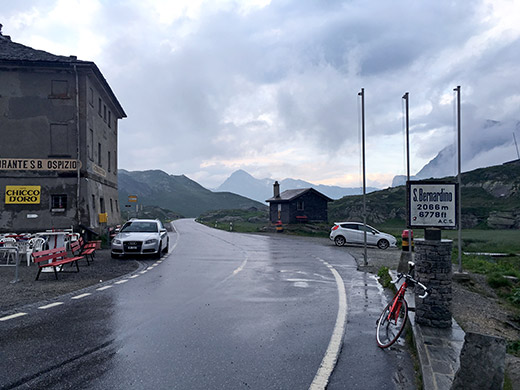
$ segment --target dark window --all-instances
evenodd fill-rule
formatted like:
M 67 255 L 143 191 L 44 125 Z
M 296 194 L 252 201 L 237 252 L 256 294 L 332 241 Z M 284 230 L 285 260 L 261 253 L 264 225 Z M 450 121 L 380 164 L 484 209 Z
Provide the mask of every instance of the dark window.
M 366 227 L 362 225 L 358 225 L 358 229 L 361 231 L 365 231 L 365 229 L 367 233 L 371 233 L 375 234 L 376 232 L 371 228 L 367 226 Z
M 89 129 L 88 137 L 89 137 L 87 144 L 88 154 L 88 158 L 93 161 L 94 157 L 93 156 L 94 134 L 93 129 Z
M 51 195 L 51 211 L 56 212 L 64 211 L 67 207 L 67 195 L 61 194 L 57 194 L 59 195 Z
M 92 88 L 89 88 L 89 96 L 88 101 L 89 99 L 89 103 L 93 108 L 94 104 L 94 92 Z
M 297 210 L 304 210 L 304 201 L 297 201 Z
M 111 153 L 112 152 L 108 151 L 108 172 L 111 172 Z
M 51 155 L 57 157 L 70 157 L 69 145 L 69 141 L 68 139 L 69 135 L 68 126 L 65 124 L 51 124 L 50 127 Z
M 102 100 L 100 97 L 98 100 L 98 113 L 101 117 L 102 113 Z
M 359 230 L 357 224 L 342 224 L 341 227 L 346 229 Z
M 102 147 L 101 143 L 98 143 L 98 165 L 101 166 L 102 166 L 102 162 L 101 164 L 102 158 Z
M 107 108 L 105 104 L 103 107 L 103 116 L 105 123 L 107 120 Z
M 111 128 L 111 112 L 109 109 L 108 114 L 108 127 Z
M 104 213 L 106 212 L 105 207 L 105 205 L 104 198 L 100 197 L 100 213 Z
M 117 174 L 117 151 L 114 151 L 114 173 Z
M 113 199 L 111 197 L 110 201 L 110 205 L 111 213 L 114 213 L 113 203 Z
M 66 80 L 52 80 L 51 83 L 51 96 L 57 98 L 64 98 L 68 97 L 68 81 Z
M 116 198 L 115 203 L 116 207 L 116 211 L 119 212 L 119 208 L 118 201 Z
M 95 195 L 92 195 L 92 209 L 95 214 L 96 211 L 96 200 Z

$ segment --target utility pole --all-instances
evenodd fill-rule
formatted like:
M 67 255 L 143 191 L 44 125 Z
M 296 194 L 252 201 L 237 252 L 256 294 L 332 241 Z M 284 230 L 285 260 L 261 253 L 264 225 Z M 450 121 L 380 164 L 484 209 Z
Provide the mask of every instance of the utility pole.
M 366 220 L 366 180 L 365 157 L 365 118 L 364 95 L 364 89 L 363 87 L 357 96 L 361 96 L 361 106 L 362 140 L 362 160 L 363 182 L 363 214 L 364 236 L 364 266 L 368 266 L 367 255 L 367 243 Z

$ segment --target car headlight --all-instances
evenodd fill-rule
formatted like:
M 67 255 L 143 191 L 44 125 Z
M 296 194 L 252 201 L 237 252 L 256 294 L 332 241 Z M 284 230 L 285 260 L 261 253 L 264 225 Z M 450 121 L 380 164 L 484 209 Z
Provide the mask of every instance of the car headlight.
M 121 240 L 117 239 L 114 239 L 113 242 L 114 244 L 121 245 L 122 241 L 121 243 Z
M 147 240 L 146 239 L 145 244 L 153 244 L 157 243 L 157 240 L 155 239 L 149 239 L 151 240 Z

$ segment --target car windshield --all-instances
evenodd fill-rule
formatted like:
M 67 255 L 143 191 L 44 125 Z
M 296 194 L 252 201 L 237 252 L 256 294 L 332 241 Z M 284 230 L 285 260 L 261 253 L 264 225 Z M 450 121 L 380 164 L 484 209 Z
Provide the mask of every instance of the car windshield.
M 135 221 L 137 222 L 128 222 L 121 230 L 121 232 L 147 232 L 145 233 L 153 232 L 155 233 L 159 231 L 157 223 L 153 222 L 139 222 Z

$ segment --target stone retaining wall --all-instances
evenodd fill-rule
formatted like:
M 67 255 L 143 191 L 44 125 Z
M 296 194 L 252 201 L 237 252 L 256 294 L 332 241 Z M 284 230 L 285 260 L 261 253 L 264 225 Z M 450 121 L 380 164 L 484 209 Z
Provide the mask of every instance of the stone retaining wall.
M 452 264 L 451 260 L 452 246 L 453 242 L 450 240 L 443 240 L 439 241 L 431 240 L 417 239 L 415 242 L 415 278 L 430 289 L 430 293 L 425 299 L 421 299 L 418 295 L 423 293 L 422 289 L 417 288 L 415 297 L 416 301 L 416 315 L 415 319 L 418 324 L 425 325 L 437 328 L 446 328 L 451 327 L 452 321 L 452 312 L 451 308 L 452 296 Z

